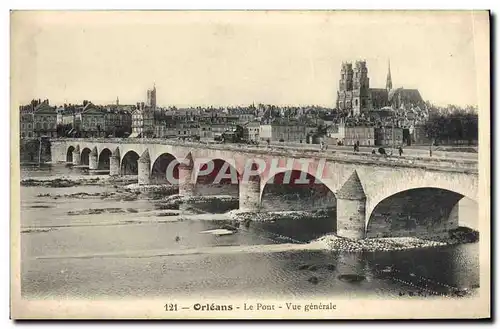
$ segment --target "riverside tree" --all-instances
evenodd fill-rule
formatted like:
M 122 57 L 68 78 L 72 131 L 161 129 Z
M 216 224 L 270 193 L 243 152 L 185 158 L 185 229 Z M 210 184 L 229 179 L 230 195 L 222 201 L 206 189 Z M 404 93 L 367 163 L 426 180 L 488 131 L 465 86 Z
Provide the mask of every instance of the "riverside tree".
M 468 106 L 464 108 L 453 105 L 449 105 L 444 108 L 433 106 L 429 107 L 429 117 L 425 125 L 425 130 L 428 137 L 437 143 L 454 144 L 462 144 L 473 145 L 477 143 L 478 135 L 478 116 L 476 107 Z

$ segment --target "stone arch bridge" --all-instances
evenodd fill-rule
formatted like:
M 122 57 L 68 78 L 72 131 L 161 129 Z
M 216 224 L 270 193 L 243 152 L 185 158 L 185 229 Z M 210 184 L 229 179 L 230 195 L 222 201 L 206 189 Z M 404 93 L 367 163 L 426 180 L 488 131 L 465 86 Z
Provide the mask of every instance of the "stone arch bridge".
M 229 144 L 209 144 L 182 142 L 173 140 L 79 139 L 54 139 L 51 144 L 52 162 L 66 162 L 75 165 L 88 165 L 90 170 L 109 170 L 109 175 L 137 175 L 139 184 L 179 183 L 179 195 L 192 195 L 196 185 L 202 175 L 207 175 L 208 163 L 212 160 L 212 170 L 227 173 L 224 179 L 233 181 L 238 187 L 240 209 L 244 211 L 259 211 L 265 187 L 271 184 L 281 184 L 286 181 L 275 182 L 277 176 L 285 177 L 292 172 L 300 173 L 300 177 L 294 176 L 295 182 L 289 180 L 285 183 L 295 183 L 299 180 L 305 184 L 322 184 L 335 195 L 336 217 L 332 228 L 338 235 L 356 239 L 368 237 L 399 236 L 443 233 L 458 226 L 457 203 L 463 197 L 478 201 L 478 174 L 477 161 L 402 157 L 396 158 L 373 155 L 342 154 Z M 310 177 L 317 179 L 311 183 Z

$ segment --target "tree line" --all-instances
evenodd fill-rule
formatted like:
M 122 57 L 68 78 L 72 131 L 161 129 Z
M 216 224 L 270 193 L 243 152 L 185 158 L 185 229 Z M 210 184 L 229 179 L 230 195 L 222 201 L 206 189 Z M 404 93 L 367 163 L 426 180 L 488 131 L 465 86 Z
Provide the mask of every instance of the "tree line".
M 478 112 L 477 107 L 470 106 L 462 107 L 451 105 L 444 107 L 438 107 L 428 103 L 429 117 L 424 127 L 428 137 L 437 144 L 457 144 L 476 145 L 478 138 Z

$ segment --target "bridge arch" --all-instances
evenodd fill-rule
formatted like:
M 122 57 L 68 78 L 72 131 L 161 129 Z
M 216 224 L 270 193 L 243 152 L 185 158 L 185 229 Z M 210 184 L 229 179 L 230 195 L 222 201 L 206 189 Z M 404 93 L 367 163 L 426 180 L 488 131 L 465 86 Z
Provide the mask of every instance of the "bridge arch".
M 395 168 L 391 170 L 387 169 L 374 168 L 369 170 L 360 170 L 360 179 L 367 195 L 365 224 L 367 225 L 372 212 L 377 205 L 383 200 L 398 193 L 414 189 L 427 188 L 431 188 L 451 191 L 466 197 L 477 202 L 478 184 L 478 174 L 468 173 L 415 169 L 399 169 Z
M 166 152 L 159 155 L 155 160 L 152 165 L 151 172 L 151 180 L 152 184 L 177 184 L 179 177 L 179 162 L 177 158 L 171 153 Z M 167 169 L 172 170 L 170 174 L 167 173 Z M 168 180 L 173 177 L 172 181 Z
M 277 173 L 270 177 L 261 187 L 261 203 L 263 211 L 294 211 L 307 210 L 328 209 L 335 212 L 337 202 L 335 194 L 332 191 L 324 182 L 307 172 L 299 170 L 286 170 Z M 337 217 L 334 213 L 333 218 Z
M 84 147 L 81 152 L 81 164 L 84 165 L 89 165 L 89 162 L 91 150 L 89 147 Z
M 419 187 L 404 190 L 396 193 L 385 198 L 375 205 L 372 211 L 367 212 L 366 234 L 366 238 L 383 237 L 424 236 L 434 236 L 447 235 L 449 230 L 459 227 L 459 222 L 457 206 L 464 197 L 464 195 L 451 190 L 441 188 L 429 187 Z
M 71 145 L 70 145 L 67 150 L 66 155 L 66 162 L 68 163 L 72 163 L 73 161 L 73 152 L 75 149 L 75 147 Z
M 239 196 L 239 186 L 240 174 L 234 161 L 227 161 L 220 158 L 216 158 L 205 162 L 195 162 L 195 193 L 199 195 L 224 195 Z
M 124 154 L 122 159 L 120 168 L 121 170 L 121 175 L 125 176 L 126 175 L 137 175 L 138 173 L 138 165 L 139 155 L 136 151 L 130 150 Z
M 112 152 L 111 152 L 109 148 L 105 147 L 100 151 L 98 159 L 98 169 L 101 170 L 109 170 L 110 168 L 110 160 Z

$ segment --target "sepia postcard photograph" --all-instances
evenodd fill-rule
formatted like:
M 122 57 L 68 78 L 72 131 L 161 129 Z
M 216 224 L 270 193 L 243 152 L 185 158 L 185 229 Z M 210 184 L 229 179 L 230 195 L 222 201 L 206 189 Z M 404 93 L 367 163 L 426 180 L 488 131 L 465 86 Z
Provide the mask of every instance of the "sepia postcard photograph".
M 10 215 L 11 319 L 482 319 L 491 318 L 490 189 L 490 13 L 486 10 L 423 11 L 287 10 L 206 11 L 170 10 L 142 11 L 14 10 L 10 11 Z

